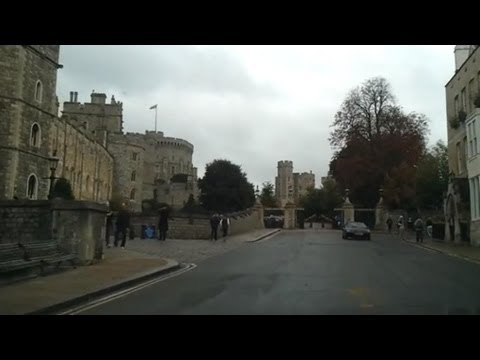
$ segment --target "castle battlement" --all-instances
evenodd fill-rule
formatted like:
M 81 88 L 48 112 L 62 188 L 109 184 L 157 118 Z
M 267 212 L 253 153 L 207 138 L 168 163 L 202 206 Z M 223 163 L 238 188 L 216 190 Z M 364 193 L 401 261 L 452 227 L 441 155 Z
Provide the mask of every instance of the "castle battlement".
M 277 165 L 279 166 L 277 167 L 292 167 L 293 169 L 293 161 L 283 160 L 285 161 L 278 161 Z

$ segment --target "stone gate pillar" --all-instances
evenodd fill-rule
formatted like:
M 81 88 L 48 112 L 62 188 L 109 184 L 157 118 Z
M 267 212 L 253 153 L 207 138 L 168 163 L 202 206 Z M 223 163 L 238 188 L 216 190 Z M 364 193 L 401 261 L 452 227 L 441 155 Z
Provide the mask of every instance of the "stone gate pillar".
M 346 196 L 345 201 L 342 207 L 344 215 L 344 224 L 346 224 L 349 222 L 353 222 L 354 220 L 354 207 L 352 203 L 350 202 L 349 197 L 349 189 L 346 189 Z
M 257 195 L 255 206 L 254 204 L 254 208 L 253 208 L 256 213 L 258 217 L 258 221 L 260 222 L 262 228 L 264 228 L 264 207 L 260 201 L 260 199 Z M 257 187 L 258 189 L 258 186 Z
M 287 203 L 285 206 L 284 211 L 284 229 L 294 229 L 295 227 L 296 222 L 295 215 L 296 217 L 295 205 L 291 203 Z
M 384 229 L 386 220 L 385 219 L 385 210 L 383 202 L 383 189 L 380 189 L 379 192 L 380 194 L 380 198 L 378 203 L 375 209 L 375 229 L 380 230 Z

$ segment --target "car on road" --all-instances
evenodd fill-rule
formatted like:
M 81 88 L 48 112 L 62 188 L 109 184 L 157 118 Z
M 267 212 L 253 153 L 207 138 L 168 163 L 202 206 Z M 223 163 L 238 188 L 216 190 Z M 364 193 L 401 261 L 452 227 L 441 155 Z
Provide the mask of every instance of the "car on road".
M 351 222 L 346 224 L 342 230 L 342 237 L 343 239 L 354 238 L 352 239 L 358 238 L 363 239 L 370 240 L 370 230 L 365 223 L 359 222 Z

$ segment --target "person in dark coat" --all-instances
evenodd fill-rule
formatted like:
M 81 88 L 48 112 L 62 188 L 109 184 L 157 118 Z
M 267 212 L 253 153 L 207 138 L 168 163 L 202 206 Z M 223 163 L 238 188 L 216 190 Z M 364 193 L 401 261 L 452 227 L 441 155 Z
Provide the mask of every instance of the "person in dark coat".
M 210 220 L 211 230 L 211 240 L 217 241 L 217 232 L 220 222 L 220 217 L 218 214 L 214 214 L 211 218 Z
M 392 232 L 393 221 L 390 216 L 389 216 L 386 222 L 388 229 L 388 233 L 391 234 Z
M 113 225 L 113 214 L 109 209 L 109 211 L 106 216 L 106 220 L 105 237 L 106 244 L 107 248 L 111 248 L 110 240 L 110 236 L 112 231 Z
M 162 207 L 159 211 L 159 222 L 158 226 L 159 230 L 159 240 L 161 241 L 165 241 L 166 239 L 169 226 L 168 225 L 169 216 L 169 212 L 167 207 Z
M 423 239 L 424 225 L 423 221 L 421 217 L 420 217 L 415 221 L 414 225 L 416 234 L 416 242 L 419 243 L 423 243 Z
M 128 230 L 130 229 L 130 215 L 128 211 L 127 207 L 125 203 L 122 203 L 122 205 L 121 209 L 118 214 L 116 224 L 116 228 L 114 246 L 118 248 L 119 236 L 121 233 L 122 239 L 121 246 L 123 250 L 125 247 Z

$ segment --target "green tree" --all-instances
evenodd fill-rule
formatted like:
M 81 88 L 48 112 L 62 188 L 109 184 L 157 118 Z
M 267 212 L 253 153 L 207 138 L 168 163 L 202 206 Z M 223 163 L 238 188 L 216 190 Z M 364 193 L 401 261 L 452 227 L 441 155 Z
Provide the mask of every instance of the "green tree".
M 338 190 L 336 182 L 332 179 L 324 181 L 322 189 L 316 189 L 310 188 L 305 196 L 300 200 L 300 204 L 305 210 L 305 217 L 309 217 L 313 215 L 319 216 L 322 215 L 333 218 L 334 214 L 334 209 L 343 203 L 343 199 Z
M 448 166 L 448 149 L 442 141 L 438 141 L 423 157 L 417 166 L 416 179 L 416 192 L 417 206 L 422 209 L 441 209 L 443 205 L 443 193 L 448 189 L 448 177 L 449 173 Z
M 51 197 L 54 198 L 58 198 L 66 200 L 74 200 L 75 198 L 73 194 L 73 193 L 70 182 L 65 178 L 59 178 L 55 183 L 53 188 Z
M 274 185 L 270 182 L 265 182 L 261 185 L 263 186 L 261 192 L 260 196 L 260 200 L 263 206 L 272 208 L 277 206 L 277 202 L 274 195 Z
M 204 177 L 199 180 L 199 187 L 201 191 L 200 202 L 205 209 L 212 211 L 228 212 L 244 210 L 254 205 L 255 201 L 255 193 L 253 184 L 249 183 L 246 174 L 242 171 L 241 167 L 227 160 L 215 160 L 207 165 Z

